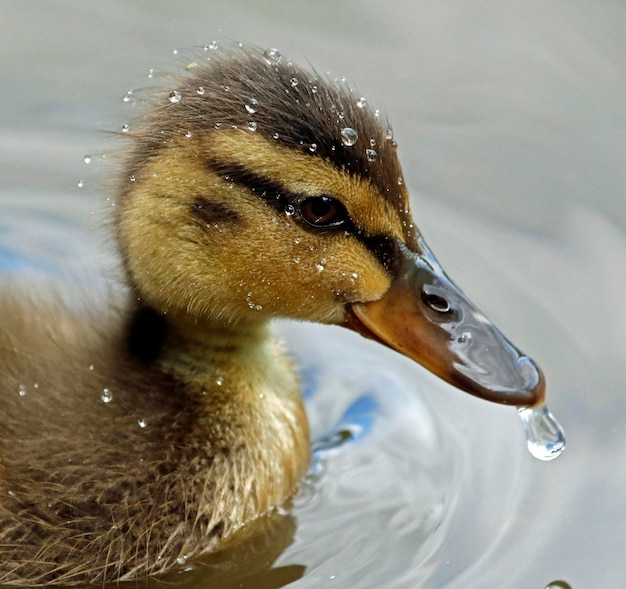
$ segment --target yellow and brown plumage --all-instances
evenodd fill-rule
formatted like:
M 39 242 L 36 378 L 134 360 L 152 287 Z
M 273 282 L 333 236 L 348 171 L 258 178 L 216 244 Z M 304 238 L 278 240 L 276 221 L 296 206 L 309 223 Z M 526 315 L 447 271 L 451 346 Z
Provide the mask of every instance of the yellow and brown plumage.
M 6 293 L 0 303 L 0 583 L 27 584 L 117 581 L 160 573 L 191 557 L 219 549 L 235 530 L 290 498 L 307 467 L 309 455 L 308 427 L 292 364 L 267 324 L 274 316 L 345 325 L 394 347 L 469 392 L 504 403 L 532 404 L 543 396 L 541 373 L 478 375 L 473 357 L 450 344 L 450 325 L 474 318 L 477 334 L 484 318 L 446 278 L 413 226 L 394 141 L 386 123 L 344 85 L 330 83 L 276 56 L 252 48 L 218 53 L 177 82 L 129 132 L 134 141 L 126 157 L 116 205 L 115 230 L 129 291 L 126 305 L 80 313 L 59 305 L 37 307 Z M 399 317 L 387 319 L 390 293 L 398 297 Z M 502 344 L 514 365 L 525 358 Z M 492 348 L 500 336 L 486 334 Z M 415 286 L 404 286 L 415 273 Z

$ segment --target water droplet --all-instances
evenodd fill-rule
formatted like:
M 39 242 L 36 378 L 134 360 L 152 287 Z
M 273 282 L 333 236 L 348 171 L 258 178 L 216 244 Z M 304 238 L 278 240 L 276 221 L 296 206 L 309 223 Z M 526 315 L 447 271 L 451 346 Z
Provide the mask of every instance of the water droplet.
M 212 50 L 217 50 L 219 47 L 219 45 L 217 41 L 214 40 L 212 41 L 203 47 L 203 48 L 205 51 Z
M 248 113 L 253 114 L 257 112 L 258 110 L 258 100 L 254 98 L 249 98 L 245 105 L 245 108 Z
M 85 155 L 83 159 L 84 159 L 85 164 L 90 164 L 92 160 L 92 156 L 90 155 Z
M 121 129 L 122 132 L 127 134 L 130 129 L 130 128 L 128 124 L 124 124 Z
M 266 49 L 263 54 L 267 63 L 270 65 L 276 65 L 281 61 L 282 57 L 281 52 L 274 48 Z
M 358 273 L 354 272 L 356 273 L 352 273 L 351 276 L 353 279 L 357 279 L 359 277 Z
M 137 422 L 138 426 L 141 428 L 146 428 L 148 424 L 146 419 L 142 418 L 139 418 Z
M 404 180 L 402 176 L 399 176 L 397 180 L 398 185 L 402 185 L 404 184 Z
M 93 364 L 90 364 L 88 367 L 90 371 L 93 371 L 95 367 L 94 366 Z
M 526 433 L 528 449 L 532 456 L 540 460 L 547 461 L 555 459 L 562 453 L 565 448 L 566 442 L 563 430 L 558 422 L 550 412 L 545 404 L 538 407 L 520 407 L 518 411 Z
M 169 93 L 168 98 L 171 103 L 179 103 L 182 97 L 180 92 L 175 90 L 174 90 Z
M 104 388 L 100 397 L 102 401 L 106 404 L 110 403 L 113 399 L 113 395 L 111 391 L 107 388 Z
M 385 139 L 388 141 L 393 141 L 393 132 L 391 128 L 387 128 L 385 132 Z
M 176 55 L 178 54 L 178 49 L 174 48 L 172 51 L 173 54 Z
M 187 557 L 185 556 L 181 556 L 176 559 L 176 563 L 179 565 L 185 565 L 187 561 Z
M 356 104 L 358 108 L 363 108 L 365 107 L 367 103 L 367 99 L 365 97 L 361 97 L 357 100 Z
M 284 209 L 286 214 L 289 216 L 292 216 L 295 212 L 296 211 L 295 206 L 291 204 L 287 204 Z
M 190 138 L 192 137 L 192 133 L 191 131 L 187 131 L 186 133 L 185 131 L 185 136 L 186 138 Z
M 147 73 L 147 77 L 150 79 L 152 79 L 154 76 L 154 69 L 152 68 L 150 68 Z
M 319 263 L 315 265 L 317 266 L 316 267 L 319 272 L 322 272 L 325 268 L 325 266 L 323 264 Z
M 372 162 L 376 160 L 378 155 L 376 151 L 372 149 L 367 149 L 365 150 L 366 154 L 366 157 L 369 162 Z
M 216 382 L 217 385 L 220 386 L 222 385 L 224 381 L 223 377 L 219 376 L 221 377 L 217 377 Z
M 472 338 L 473 337 L 471 332 L 467 331 L 461 334 L 457 339 L 458 343 L 463 344 L 468 344 L 471 342 Z
M 370 145 L 372 148 L 376 146 L 377 142 L 376 143 L 376 139 L 372 138 L 370 140 Z
M 124 94 L 122 99 L 124 103 L 128 103 L 131 102 L 132 98 L 133 91 L 131 90 L 129 90 Z
M 19 396 L 24 397 L 27 395 L 27 389 L 25 385 L 21 384 L 18 387 L 18 392 Z
M 39 385 L 40 387 L 39 383 L 35 382 L 34 384 L 33 382 L 33 388 L 35 389 L 39 389 Z
M 297 257 L 293 258 L 293 261 L 297 264 L 299 264 L 301 262 L 301 258 L 300 257 Z
M 199 86 L 196 91 L 198 95 L 204 95 L 205 93 L 205 89 L 203 86 Z
M 311 93 L 316 94 L 318 91 L 318 87 L 317 85 L 313 85 L 312 87 L 311 85 Z
M 316 143 L 313 143 L 309 145 L 309 148 L 308 148 L 311 153 L 313 153 L 317 150 L 317 146 L 318 147 Z
M 84 179 L 83 181 L 82 179 L 77 182 L 77 186 L 80 188 L 83 188 L 84 186 Z
M 292 77 L 290 80 L 290 82 L 291 86 L 295 88 L 296 87 L 298 86 L 299 81 L 296 77 Z
M 346 128 L 341 129 L 341 135 L 342 143 L 347 146 L 353 146 L 358 139 L 358 133 L 354 129 L 349 127 L 344 127 Z
M 249 122 L 247 126 L 248 130 L 252 132 L 253 132 L 257 130 L 257 123 L 255 122 Z
M 279 139 L 280 136 L 278 132 L 276 132 L 273 134 L 273 138 L 276 140 Z

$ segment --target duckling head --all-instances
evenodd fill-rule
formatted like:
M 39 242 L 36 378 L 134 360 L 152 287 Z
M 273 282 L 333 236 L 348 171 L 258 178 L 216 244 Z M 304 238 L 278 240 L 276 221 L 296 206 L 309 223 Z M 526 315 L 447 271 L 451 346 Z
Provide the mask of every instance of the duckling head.
M 174 322 L 193 324 L 256 325 L 277 317 L 344 325 L 406 354 L 452 384 L 472 394 L 501 403 L 529 406 L 541 402 L 544 388 L 541 372 L 528 357 L 517 351 L 449 279 L 413 224 L 408 197 L 389 124 L 343 83 L 332 83 L 285 60 L 276 53 L 251 49 L 234 49 L 217 51 L 164 93 L 151 112 L 130 126 L 135 145 L 126 162 L 117 207 L 117 237 L 132 287 L 142 301 Z

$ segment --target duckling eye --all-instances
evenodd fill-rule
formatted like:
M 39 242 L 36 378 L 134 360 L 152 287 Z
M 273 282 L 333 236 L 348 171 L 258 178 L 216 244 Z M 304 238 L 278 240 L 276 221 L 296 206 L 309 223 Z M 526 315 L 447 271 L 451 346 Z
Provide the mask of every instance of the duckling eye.
M 327 196 L 320 196 L 318 197 L 310 197 L 301 202 L 299 206 L 299 211 L 303 219 L 312 226 L 317 227 L 337 227 L 343 225 L 348 219 L 348 214 L 343 205 L 337 200 Z

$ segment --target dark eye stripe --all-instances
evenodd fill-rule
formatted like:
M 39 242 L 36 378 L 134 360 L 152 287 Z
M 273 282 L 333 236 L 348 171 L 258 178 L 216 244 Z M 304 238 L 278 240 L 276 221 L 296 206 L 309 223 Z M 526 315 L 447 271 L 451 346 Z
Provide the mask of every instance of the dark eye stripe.
M 243 165 L 227 163 L 216 161 L 209 161 L 207 165 L 215 173 L 227 180 L 245 187 L 260 197 L 280 214 L 284 214 L 288 205 L 296 206 L 308 197 L 286 190 L 277 183 L 256 174 L 247 169 Z M 347 221 L 338 227 L 322 228 L 314 228 L 309 226 L 312 231 L 343 231 L 349 233 L 366 246 L 389 272 L 393 272 L 397 262 L 397 241 L 388 236 L 371 236 L 355 226 L 351 219 L 347 215 Z

